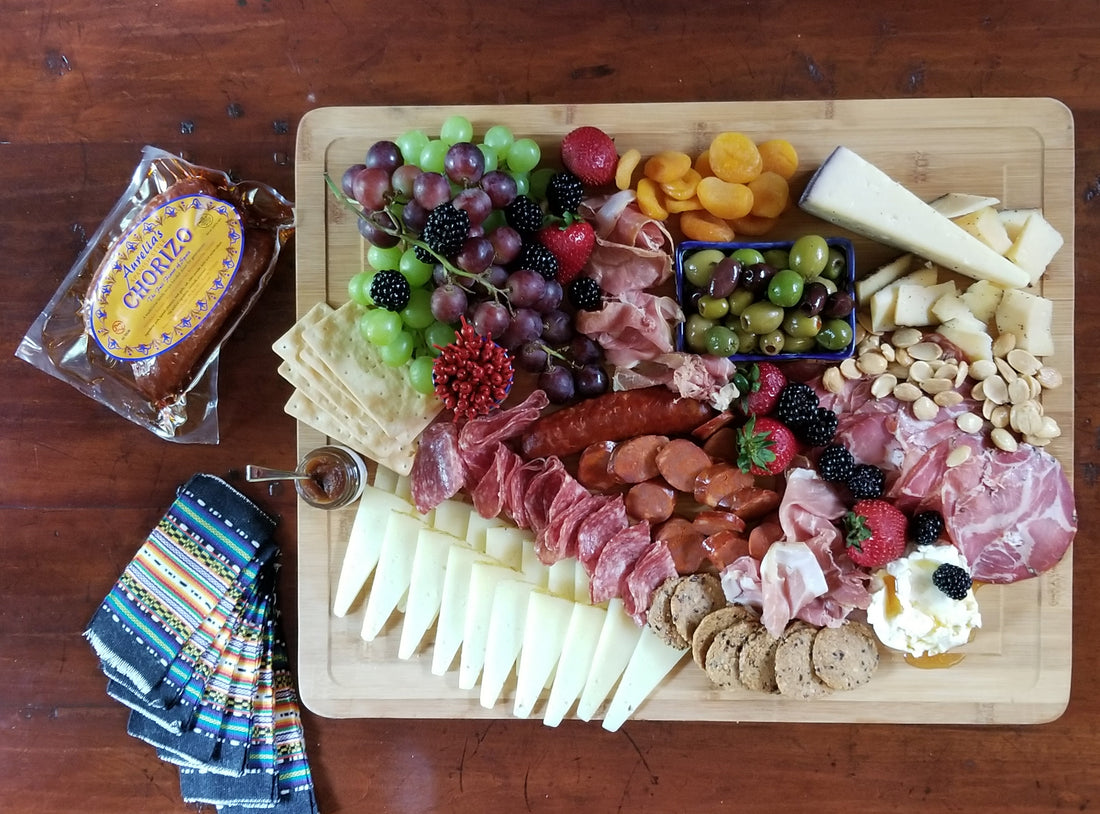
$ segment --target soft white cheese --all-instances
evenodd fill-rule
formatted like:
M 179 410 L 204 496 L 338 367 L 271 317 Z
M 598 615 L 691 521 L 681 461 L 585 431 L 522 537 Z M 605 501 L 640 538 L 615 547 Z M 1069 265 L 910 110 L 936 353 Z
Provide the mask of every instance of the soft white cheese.
M 981 627 L 982 621 L 977 601 L 972 590 L 961 600 L 951 599 L 932 583 L 933 572 L 941 564 L 948 563 L 967 569 L 967 563 L 959 550 L 953 544 L 922 547 L 906 557 L 895 560 L 872 575 L 870 605 L 867 610 L 867 617 L 880 641 L 887 646 L 916 656 L 940 654 L 967 643 L 974 629 Z
M 911 252 L 975 279 L 987 279 L 1009 288 L 1025 287 L 1031 282 L 1029 274 L 970 234 L 876 167 L 846 147 L 838 146 L 814 174 L 800 200 L 800 207 L 811 214 L 877 241 Z

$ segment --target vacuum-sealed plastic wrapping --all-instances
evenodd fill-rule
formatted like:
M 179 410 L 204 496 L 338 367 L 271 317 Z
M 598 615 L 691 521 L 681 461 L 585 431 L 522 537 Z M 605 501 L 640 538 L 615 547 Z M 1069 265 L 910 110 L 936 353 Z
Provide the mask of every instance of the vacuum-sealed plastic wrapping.
M 190 443 L 217 443 L 217 360 L 220 348 L 266 287 L 281 250 L 294 231 L 294 205 L 271 187 L 257 182 L 231 180 L 225 172 L 195 165 L 158 148 L 146 147 L 128 188 L 94 234 L 56 293 L 23 338 L 15 355 L 69 384 L 117 413 L 168 440 Z

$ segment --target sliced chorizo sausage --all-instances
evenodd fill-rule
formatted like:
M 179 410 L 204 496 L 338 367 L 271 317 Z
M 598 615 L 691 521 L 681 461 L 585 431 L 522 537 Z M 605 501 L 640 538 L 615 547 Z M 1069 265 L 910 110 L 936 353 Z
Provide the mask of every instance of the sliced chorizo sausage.
M 745 520 L 751 520 L 759 518 L 777 509 L 780 503 L 780 495 L 773 490 L 756 487 L 750 487 L 735 492 L 727 498 L 723 507 Z
M 731 512 L 711 509 L 698 512 L 691 521 L 693 525 L 702 535 L 707 536 L 723 531 L 729 531 L 737 533 L 743 533 L 747 526 L 742 518 Z
M 668 437 L 660 435 L 643 435 L 619 443 L 611 454 L 609 465 L 609 470 L 614 478 L 623 483 L 634 484 L 653 479 L 660 474 L 657 463 L 658 456 L 663 448 L 669 443 Z
M 703 446 L 704 451 L 713 459 L 717 461 L 736 462 L 738 454 L 737 430 L 731 427 L 723 427 L 709 437 Z
M 672 556 L 677 572 L 681 574 L 693 574 L 702 567 L 705 559 L 705 552 L 702 545 L 705 537 L 690 521 L 682 517 L 672 517 L 655 528 L 653 538 L 655 543 L 660 542 L 665 544 Z
M 754 483 L 753 476 L 728 463 L 720 462 L 710 465 L 700 472 L 696 479 L 693 490 L 693 496 L 697 502 L 712 508 L 729 508 L 727 502 L 735 492 L 751 487 Z
M 613 453 L 616 447 L 616 441 L 602 441 L 591 444 L 582 451 L 578 460 L 577 479 L 580 483 L 591 491 L 600 492 L 612 491 L 621 485 L 612 472 L 609 465 Z
M 704 441 L 710 438 L 719 430 L 726 427 L 736 420 L 736 416 L 731 412 L 727 410 L 720 413 L 708 421 L 702 424 L 693 431 L 692 435 Z
M 720 571 L 738 558 L 749 554 L 749 541 L 739 533 L 729 530 L 723 530 L 704 538 L 701 547 L 705 555 Z
M 625 504 L 628 515 L 639 521 L 645 520 L 652 524 L 658 523 L 668 520 L 674 512 L 676 495 L 675 491 L 661 480 L 649 480 L 632 486 L 628 491 L 625 497 Z
M 779 523 L 775 520 L 767 520 L 754 527 L 749 534 L 749 554 L 760 561 L 771 545 L 784 538 L 784 533 Z
M 682 492 L 693 493 L 697 476 L 704 469 L 712 463 L 710 456 L 699 446 L 690 440 L 681 438 L 668 441 L 658 453 L 655 461 L 658 472 L 670 486 Z

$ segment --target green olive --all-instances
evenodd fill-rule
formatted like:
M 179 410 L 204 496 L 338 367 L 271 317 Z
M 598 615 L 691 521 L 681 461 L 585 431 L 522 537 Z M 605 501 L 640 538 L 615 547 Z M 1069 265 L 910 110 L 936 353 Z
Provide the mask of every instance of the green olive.
M 820 331 L 822 326 L 822 320 L 820 316 L 816 315 L 811 316 L 796 310 L 790 310 L 785 317 L 782 324 L 783 331 L 791 337 L 808 338 L 812 340 Z
M 833 280 L 823 276 L 818 276 L 806 281 L 806 285 L 810 285 L 812 283 L 817 283 L 823 285 L 827 290 L 828 294 L 836 293 L 837 285 Z
M 789 253 L 786 249 L 778 248 L 773 248 L 763 252 L 764 262 L 780 270 L 789 268 Z
M 733 252 L 730 256 L 739 261 L 745 266 L 764 262 L 764 257 L 762 253 L 756 249 L 746 248 L 742 248 Z
M 745 308 L 741 314 L 741 326 L 743 330 L 761 334 L 766 334 L 777 330 L 782 323 L 784 316 L 784 309 L 767 301 L 758 301 Z
M 852 340 L 852 329 L 847 320 L 837 318 L 826 320 L 816 338 L 817 343 L 824 349 L 832 351 L 841 351 L 847 348 Z
M 702 249 L 684 258 L 682 265 L 684 276 L 695 288 L 706 289 L 714 266 L 726 256 L 718 249 Z
M 790 267 L 807 279 L 820 275 L 827 265 L 829 248 L 824 238 L 819 235 L 806 235 L 797 239 L 792 246 L 789 253 Z
M 738 353 L 745 354 L 754 352 L 758 349 L 759 335 L 754 333 L 743 331 L 738 325 L 734 330 L 737 335 L 739 343 Z
M 745 289 L 739 289 L 728 297 L 729 306 L 728 313 L 739 317 L 746 307 L 752 304 L 755 300 L 755 296 L 752 292 Z
M 762 352 L 768 355 L 776 355 L 784 351 L 785 345 L 785 336 L 781 331 L 775 330 L 760 336 L 759 345 Z
M 729 301 L 724 298 L 717 298 L 705 294 L 700 297 L 696 307 L 699 314 L 707 319 L 714 320 L 718 320 L 725 316 L 729 311 Z
M 716 323 L 697 314 L 694 314 L 688 317 L 685 326 L 685 342 L 688 348 L 698 353 L 702 353 L 706 351 L 706 332 Z
M 728 356 L 738 353 L 739 347 L 739 342 L 736 332 L 723 325 L 715 325 L 706 332 L 706 344 L 707 352 L 716 356 Z
M 844 275 L 847 262 L 845 254 L 838 248 L 834 247 L 830 247 L 825 268 L 820 275 L 831 280 L 838 280 Z
M 768 283 L 767 290 L 767 297 L 773 303 L 782 307 L 792 307 L 798 304 L 801 300 L 805 281 L 803 277 L 791 269 L 784 269 L 777 272 Z
M 783 353 L 804 353 L 813 350 L 816 344 L 816 336 L 794 336 L 787 334 L 784 342 L 783 349 Z

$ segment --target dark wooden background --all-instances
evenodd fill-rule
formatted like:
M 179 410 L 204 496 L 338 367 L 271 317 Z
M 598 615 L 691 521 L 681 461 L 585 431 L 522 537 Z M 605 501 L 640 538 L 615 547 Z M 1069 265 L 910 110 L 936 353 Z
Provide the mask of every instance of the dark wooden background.
M 15 812 L 183 812 L 176 770 L 125 734 L 126 710 L 106 697 L 95 658 L 79 633 L 181 481 L 200 470 L 236 476 L 246 462 L 291 463 L 295 425 L 281 410 L 289 388 L 278 378 L 269 345 L 294 319 L 294 253 L 286 254 L 266 295 L 227 346 L 222 360 L 222 441 L 217 447 L 184 447 L 159 441 L 12 356 L 19 339 L 57 287 L 82 245 L 120 194 L 146 142 L 270 183 L 293 197 L 294 138 L 301 115 L 318 106 L 1053 95 L 1070 106 L 1076 121 L 1077 322 L 1075 479 L 1082 531 L 1075 549 L 1074 683 L 1068 710 L 1055 723 L 1026 727 L 678 724 L 630 722 L 614 735 L 575 721 L 550 730 L 536 721 L 326 720 L 307 713 L 303 723 L 322 812 L 772 811 L 880 811 L 924 805 L 939 811 L 1056 811 L 1100 808 L 1100 660 L 1097 655 L 1100 560 L 1090 546 L 1098 506 L 1098 355 L 1094 353 L 1100 292 L 1090 279 L 1100 247 L 1100 4 L 1092 0 L 1021 3 L 990 0 L 698 2 L 425 2 L 238 0 L 177 2 L 0 0 L 0 616 L 0 810 Z M 295 625 L 295 506 L 289 492 L 250 491 L 283 518 L 281 595 L 292 641 L 311 634 Z

